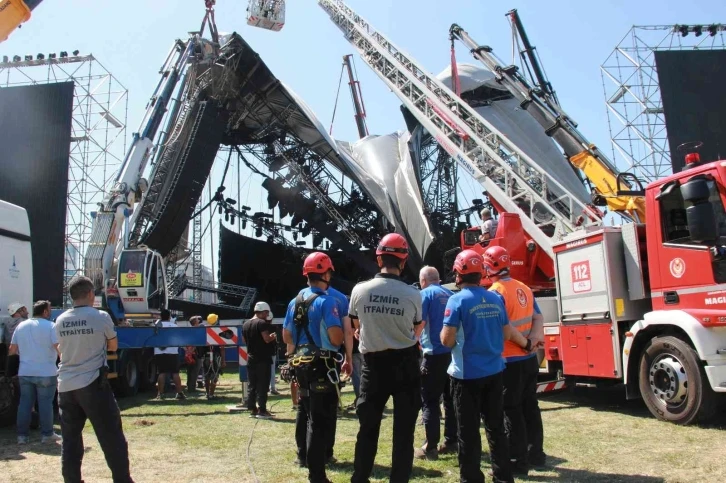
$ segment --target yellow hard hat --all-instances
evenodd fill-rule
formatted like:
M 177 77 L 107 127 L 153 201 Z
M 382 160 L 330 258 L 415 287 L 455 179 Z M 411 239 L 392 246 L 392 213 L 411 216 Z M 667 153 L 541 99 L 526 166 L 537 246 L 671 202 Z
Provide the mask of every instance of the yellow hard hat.
M 207 316 L 207 323 L 211 325 L 215 325 L 218 321 L 218 315 L 213 313 L 212 313 Z

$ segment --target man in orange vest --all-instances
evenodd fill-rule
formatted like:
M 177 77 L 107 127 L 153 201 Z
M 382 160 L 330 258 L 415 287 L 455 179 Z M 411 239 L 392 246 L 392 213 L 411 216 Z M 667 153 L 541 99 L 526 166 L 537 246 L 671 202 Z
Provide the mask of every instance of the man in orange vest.
M 543 450 L 543 428 L 541 415 L 536 396 L 537 378 L 539 370 L 536 354 L 537 348 L 543 344 L 543 317 L 530 288 L 521 282 L 510 277 L 510 258 L 507 250 L 499 246 L 494 246 L 487 249 L 484 255 L 484 266 L 488 277 L 493 283 L 490 290 L 497 292 L 503 297 L 510 325 L 528 339 L 529 343 L 525 349 L 509 341 L 505 341 L 503 355 L 506 361 L 506 365 L 503 376 L 504 382 L 504 404 L 505 422 L 510 448 L 510 455 L 513 473 L 527 475 L 529 466 L 544 466 L 546 456 Z

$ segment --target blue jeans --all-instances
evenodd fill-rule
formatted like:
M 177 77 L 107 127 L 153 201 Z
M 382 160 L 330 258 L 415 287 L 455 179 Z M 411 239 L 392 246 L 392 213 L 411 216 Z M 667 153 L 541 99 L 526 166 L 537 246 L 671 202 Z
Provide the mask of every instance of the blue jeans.
M 17 428 L 18 436 L 29 436 L 32 411 L 37 397 L 40 424 L 42 436 L 49 436 L 54 433 L 53 424 L 53 401 L 56 390 L 57 382 L 57 376 L 44 377 L 34 376 L 19 376 L 20 393 L 20 399 L 17 414 Z

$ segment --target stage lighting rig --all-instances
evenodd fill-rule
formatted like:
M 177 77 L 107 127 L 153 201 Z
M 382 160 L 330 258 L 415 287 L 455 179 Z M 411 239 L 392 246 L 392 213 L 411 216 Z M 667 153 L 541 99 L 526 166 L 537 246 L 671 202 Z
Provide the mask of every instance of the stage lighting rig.
M 14 55 L 13 58 L 13 62 L 19 62 L 21 61 L 21 57 L 18 55 Z
M 60 54 L 60 58 L 67 58 L 68 56 L 68 55 L 67 51 L 61 51 Z
M 79 50 L 75 50 L 71 53 L 73 53 L 73 56 L 78 56 L 79 54 Z

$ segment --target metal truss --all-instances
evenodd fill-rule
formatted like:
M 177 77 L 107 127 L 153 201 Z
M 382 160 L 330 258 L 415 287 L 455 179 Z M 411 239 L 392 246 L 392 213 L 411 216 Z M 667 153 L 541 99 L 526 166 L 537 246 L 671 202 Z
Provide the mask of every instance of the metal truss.
M 457 187 L 458 178 L 457 173 L 457 165 L 451 157 L 436 141 L 430 134 L 423 132 L 420 137 L 421 141 L 419 160 L 419 168 L 420 184 L 423 194 L 423 199 L 426 210 L 426 214 L 433 232 L 439 234 L 452 232 L 456 229 L 458 214 Z M 423 130 L 423 127 L 419 126 L 415 129 Z M 417 138 L 416 133 L 411 138 Z
M 621 169 L 633 172 L 648 183 L 672 173 L 669 145 L 654 53 L 660 50 L 710 50 L 726 48 L 726 24 L 704 24 L 700 25 L 673 25 L 635 26 L 627 33 L 601 66 L 601 73 L 614 159 Z
M 0 63 L 0 86 L 5 87 L 66 82 L 74 82 L 71 143 L 68 178 L 68 200 L 66 216 L 66 263 L 65 267 L 64 300 L 66 305 L 71 304 L 66 292 L 67 283 L 73 276 L 83 273 L 82 260 L 91 236 L 92 214 L 110 189 L 126 152 L 126 129 L 128 109 L 128 91 L 93 55 L 81 56 L 76 55 L 69 57 Z

